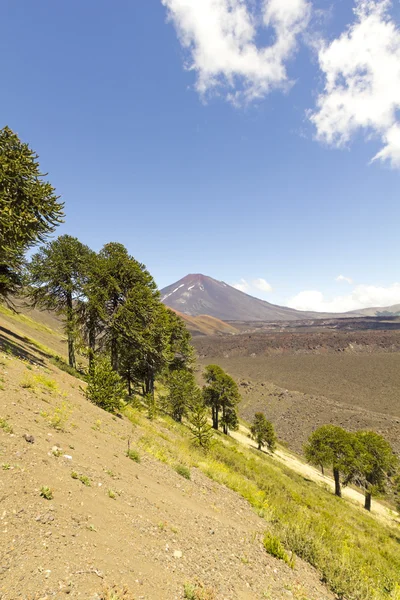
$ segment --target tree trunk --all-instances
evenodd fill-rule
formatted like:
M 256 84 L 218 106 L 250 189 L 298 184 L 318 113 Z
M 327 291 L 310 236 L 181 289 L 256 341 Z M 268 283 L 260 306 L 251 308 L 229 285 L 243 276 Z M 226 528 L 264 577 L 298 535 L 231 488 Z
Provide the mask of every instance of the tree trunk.
M 212 408 L 213 429 L 218 430 L 219 426 L 219 410 L 217 406 L 213 407 Z
M 262 446 L 261 442 L 258 442 L 258 450 L 261 451 L 262 450 Z
M 111 361 L 112 367 L 114 371 L 118 371 L 118 349 L 117 336 L 115 332 L 115 330 L 113 330 L 111 334 Z M 115 296 L 113 299 L 113 317 L 118 307 L 118 300 Z
M 334 478 L 335 484 L 335 495 L 339 497 L 341 497 L 341 492 L 340 477 L 340 473 L 338 468 L 334 468 L 333 471 Z
M 325 466 L 321 465 L 321 472 L 324 477 L 324 467 Z
M 371 511 L 371 502 L 372 496 L 371 492 L 365 492 L 365 501 L 364 506 L 365 510 L 367 510 Z
M 226 410 L 225 403 L 223 403 L 222 408 L 223 427 L 223 433 L 227 435 L 228 431 L 228 428 L 226 422 Z
M 118 371 L 118 350 L 116 336 L 115 338 L 114 334 L 111 340 L 111 361 L 112 367 L 114 371 Z
M 131 378 L 129 372 L 127 376 L 128 390 L 128 396 L 131 397 L 132 395 Z
M 95 353 L 96 337 L 95 326 L 92 318 L 90 318 L 89 323 L 89 333 L 88 337 L 89 349 L 89 372 L 91 373 L 93 369 L 94 359 Z
M 74 346 L 74 319 L 72 298 L 72 294 L 67 294 L 67 328 L 68 350 L 68 358 L 70 367 L 76 368 L 76 364 Z

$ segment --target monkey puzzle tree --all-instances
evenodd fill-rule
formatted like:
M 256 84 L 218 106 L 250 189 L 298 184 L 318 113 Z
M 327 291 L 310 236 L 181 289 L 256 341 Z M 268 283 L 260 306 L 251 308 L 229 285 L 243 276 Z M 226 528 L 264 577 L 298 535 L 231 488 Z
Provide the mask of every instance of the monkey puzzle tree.
M 29 247 L 37 242 L 44 242 L 47 236 L 55 230 L 56 226 L 62 222 L 63 214 L 63 206 L 50 183 L 43 180 L 45 175 L 41 174 L 37 154 L 25 143 L 21 142 L 17 135 L 8 127 L 4 127 L 0 132 L 0 295 L 4 297 L 11 293 L 15 293 L 21 282 L 21 273 L 24 253 Z
M 170 374 L 167 382 L 169 390 L 165 400 L 167 410 L 177 422 L 181 422 L 183 417 L 187 416 L 190 409 L 198 400 L 200 391 L 197 385 L 193 374 L 187 370 L 181 369 L 179 370 L 173 370 Z
M 371 501 L 373 495 L 385 491 L 385 485 L 390 475 L 393 474 L 398 462 L 397 458 L 390 444 L 386 441 L 384 437 L 372 431 L 361 431 L 354 434 L 355 441 L 356 463 L 352 478 L 365 489 L 365 502 L 364 506 L 366 510 L 371 511 Z
M 241 399 L 237 385 L 233 379 L 222 368 L 217 365 L 208 365 L 205 369 L 203 376 L 207 384 L 203 388 L 203 395 L 204 401 L 207 406 L 211 407 L 213 428 L 218 429 L 220 424 L 222 424 L 224 434 L 228 434 L 229 429 L 235 429 L 238 427 L 237 410 L 237 405 Z
M 347 475 L 346 483 L 350 474 L 354 468 L 355 460 L 355 453 L 352 434 L 348 432 L 340 427 L 332 425 L 324 425 L 312 433 L 304 449 L 305 456 L 308 462 L 316 466 L 325 467 L 332 467 L 335 484 L 335 495 L 341 498 L 341 473 Z
M 111 361 L 114 370 L 118 371 L 121 349 L 120 344 L 123 333 L 122 323 L 127 323 L 127 312 L 125 306 L 129 297 L 143 289 L 147 289 L 155 300 L 159 296 L 153 279 L 144 266 L 129 255 L 127 250 L 122 244 L 113 242 L 107 244 L 100 250 L 97 259 L 94 263 L 87 292 L 88 303 L 96 314 L 97 319 L 102 322 L 103 330 L 101 337 L 102 346 L 110 351 Z
M 260 451 L 263 446 L 267 446 L 272 453 L 276 446 L 276 437 L 274 429 L 272 423 L 266 419 L 264 413 L 259 412 L 255 414 L 254 419 L 250 429 L 251 435 L 256 442 Z
M 210 449 L 213 435 L 212 430 L 208 422 L 208 410 L 202 398 L 200 390 L 199 391 L 198 396 L 192 405 L 188 417 L 189 427 L 194 443 L 206 452 Z
M 68 342 L 68 359 L 71 367 L 76 367 L 75 352 L 75 339 L 77 328 L 77 304 L 83 295 L 88 275 L 88 266 L 93 252 L 76 238 L 68 235 L 63 235 L 39 249 L 37 253 L 33 255 L 32 259 L 28 266 L 29 280 L 30 285 L 27 292 L 27 296 L 35 306 L 54 311 L 63 316 L 65 323 L 65 330 Z

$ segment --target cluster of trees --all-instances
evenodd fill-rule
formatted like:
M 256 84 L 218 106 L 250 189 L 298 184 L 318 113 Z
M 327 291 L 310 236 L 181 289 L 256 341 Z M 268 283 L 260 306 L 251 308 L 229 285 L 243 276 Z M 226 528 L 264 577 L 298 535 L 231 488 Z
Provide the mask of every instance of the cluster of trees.
M 193 351 L 190 341 L 190 335 L 182 319 L 162 304 L 155 282 L 145 267 L 131 256 L 123 245 L 115 242 L 108 243 L 97 254 L 75 238 L 68 235 L 63 235 L 43 246 L 33 256 L 27 267 L 27 282 L 26 295 L 35 306 L 55 311 L 63 318 L 68 342 L 68 357 L 70 366 L 76 369 L 76 353 L 77 347 L 87 355 L 89 363 L 89 376 L 100 376 L 100 369 L 105 370 L 104 358 L 108 359 L 112 369 L 125 382 L 128 395 L 138 391 L 144 395 L 153 396 L 155 379 L 166 371 L 189 370 L 193 361 Z
M 396 468 L 398 463 L 397 458 L 388 442 L 380 435 L 372 431 L 360 431 L 352 433 L 338 426 L 330 425 L 324 425 L 312 433 L 304 449 L 306 459 L 312 464 L 321 468 L 323 473 L 324 468 L 332 468 L 335 484 L 335 494 L 341 497 L 341 486 L 352 482 L 361 487 L 365 493 L 365 508 L 371 511 L 371 502 L 372 496 L 385 491 L 385 487 L 389 479 L 395 476 Z
M 182 422 L 183 418 L 187 418 L 189 426 L 195 439 L 202 448 L 208 447 L 212 437 L 212 428 L 217 430 L 222 429 L 223 433 L 228 434 L 230 430 L 238 429 L 238 421 L 237 406 L 241 399 L 236 382 L 220 367 L 216 365 L 209 365 L 204 369 L 203 377 L 205 384 L 202 389 L 197 384 L 192 371 L 177 370 L 168 377 L 168 395 L 163 398 L 161 403 L 164 411 L 168 413 L 178 422 Z M 208 423 L 211 414 L 212 427 Z

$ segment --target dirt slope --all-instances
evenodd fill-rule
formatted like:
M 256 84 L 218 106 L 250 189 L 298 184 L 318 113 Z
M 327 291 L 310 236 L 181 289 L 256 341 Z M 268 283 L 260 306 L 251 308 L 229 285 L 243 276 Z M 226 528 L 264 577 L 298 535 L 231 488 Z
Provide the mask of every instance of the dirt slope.
M 213 589 L 217 600 L 254 600 L 264 597 L 279 600 L 290 597 L 299 599 L 320 600 L 334 598 L 320 582 L 314 570 L 298 559 L 295 570 L 265 553 L 261 543 L 266 523 L 254 513 L 246 502 L 233 492 L 211 481 L 196 469 L 192 469 L 192 481 L 187 481 L 169 467 L 142 452 L 142 462 L 138 464 L 126 458 L 127 438 L 131 437 L 133 447 L 138 447 L 139 441 L 152 435 L 175 435 L 160 422 L 144 430 L 139 420 L 135 428 L 129 420 L 115 418 L 87 402 L 79 389 L 80 382 L 49 364 L 45 353 L 23 339 L 22 331 L 4 332 L 11 327 L 0 318 L 2 344 L 5 352 L 0 354 L 1 366 L 0 415 L 14 430 L 10 434 L 4 426 L 0 430 L 0 596 L 2 600 L 33 600 L 68 597 L 89 600 L 102 598 L 103 584 L 127 585 L 136 599 L 169 600 L 183 598 L 183 583 L 197 578 Z M 47 500 L 39 494 L 44 485 L 52 489 L 53 499 Z M 91 480 L 89 487 L 71 476 L 72 471 Z M 13 354 L 17 342 L 19 359 Z M 56 424 L 63 426 L 63 431 L 55 429 Z

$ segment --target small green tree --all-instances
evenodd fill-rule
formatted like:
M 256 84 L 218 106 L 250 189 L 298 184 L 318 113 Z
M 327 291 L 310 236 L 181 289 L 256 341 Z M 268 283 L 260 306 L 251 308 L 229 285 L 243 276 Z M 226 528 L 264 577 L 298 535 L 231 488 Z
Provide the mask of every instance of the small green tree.
M 88 383 L 85 392 L 86 397 L 93 403 L 105 410 L 109 412 L 115 412 L 119 410 L 121 405 L 121 401 L 124 397 L 125 393 L 125 388 L 122 379 L 113 369 L 110 361 L 108 357 L 99 355 L 93 361 L 92 367 L 88 375 Z
M 67 336 L 69 365 L 76 369 L 75 350 L 75 339 L 77 328 L 78 301 L 82 298 L 88 275 L 88 268 L 93 252 L 76 238 L 68 235 L 63 235 L 39 249 L 28 266 L 30 287 L 27 292 L 28 297 L 35 306 L 55 311 L 64 318 L 65 330 Z
M 316 466 L 325 467 L 332 466 L 335 484 L 335 495 L 341 498 L 341 473 L 346 476 L 344 482 L 347 483 L 350 474 L 354 468 L 355 460 L 355 453 L 352 434 L 348 432 L 340 427 L 332 425 L 324 425 L 312 433 L 304 449 L 305 456 L 308 462 Z
M 190 406 L 196 403 L 199 394 L 199 390 L 192 372 L 182 369 L 171 371 L 167 383 L 169 390 L 168 394 L 165 399 L 165 407 L 167 412 L 178 422 L 182 422 L 182 418 L 187 416 Z
M 205 369 L 203 376 L 207 384 L 203 388 L 203 395 L 204 401 L 207 406 L 211 407 L 213 428 L 218 429 L 222 424 L 224 434 L 228 434 L 229 428 L 234 429 L 238 427 L 237 410 L 237 405 L 241 399 L 237 385 L 233 379 L 222 368 L 217 365 L 208 365 Z
M 272 453 L 276 447 L 276 435 L 272 423 L 266 419 L 265 414 L 260 412 L 255 414 L 253 423 L 250 429 L 251 435 L 256 442 L 260 451 L 266 445 Z
M 213 436 L 212 429 L 208 422 L 208 410 L 201 397 L 200 391 L 198 396 L 191 408 L 188 417 L 189 427 L 194 443 L 205 451 L 209 450 L 211 445 Z
M 43 180 L 45 175 L 41 174 L 37 154 L 25 143 L 21 142 L 17 135 L 8 127 L 4 127 L 0 132 L 0 296 L 6 296 L 10 293 L 15 293 L 20 281 L 24 253 L 30 246 L 38 242 L 44 242 L 47 236 L 53 232 L 63 219 L 63 206 L 50 183 Z
M 355 443 L 356 463 L 352 478 L 365 489 L 365 509 L 370 511 L 372 496 L 385 491 L 385 485 L 390 475 L 394 474 L 395 469 L 398 462 L 391 446 L 384 437 L 372 431 L 360 431 L 355 434 Z

